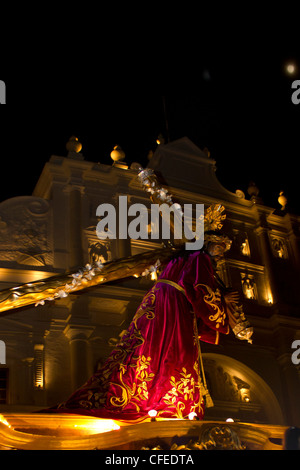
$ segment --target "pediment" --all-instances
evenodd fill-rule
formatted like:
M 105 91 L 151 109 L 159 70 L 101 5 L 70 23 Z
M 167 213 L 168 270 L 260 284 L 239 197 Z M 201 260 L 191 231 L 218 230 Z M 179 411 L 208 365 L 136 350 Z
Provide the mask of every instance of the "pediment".
M 216 161 L 208 156 L 209 155 L 198 147 L 187 137 L 182 138 L 167 144 L 159 146 L 149 162 L 148 167 L 153 169 L 162 179 L 168 186 L 198 193 L 212 197 L 220 198 L 226 200 L 237 201 L 237 196 L 224 188 L 218 180 L 216 174 Z

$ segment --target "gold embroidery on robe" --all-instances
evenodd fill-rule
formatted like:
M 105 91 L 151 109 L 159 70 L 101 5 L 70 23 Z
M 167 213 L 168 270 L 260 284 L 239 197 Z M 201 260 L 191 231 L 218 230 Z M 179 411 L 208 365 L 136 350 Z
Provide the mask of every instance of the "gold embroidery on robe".
M 144 297 L 142 302 L 133 319 L 133 323 L 137 326 L 137 322 L 142 316 L 146 315 L 147 319 L 151 320 L 156 317 L 154 312 L 155 308 L 156 292 L 158 289 L 158 287 L 154 286 Z
M 201 405 L 200 401 L 192 406 L 189 410 L 185 410 L 185 404 L 180 399 L 189 400 L 194 401 L 194 396 L 196 392 L 196 389 L 198 389 L 200 394 L 200 384 L 195 383 L 195 381 L 191 374 L 187 372 L 186 368 L 183 368 L 178 381 L 173 375 L 170 379 L 170 383 L 171 387 L 169 391 L 164 395 L 163 399 L 164 403 L 169 406 L 163 411 L 171 411 L 173 416 L 179 419 L 182 419 L 190 413 L 195 411 L 197 408 L 201 411 Z M 194 368 L 197 367 L 195 362 Z M 183 413 L 185 411 L 185 416 Z
M 143 344 L 145 340 L 137 326 L 138 320 L 144 315 L 150 320 L 155 319 L 155 308 L 156 292 L 158 288 L 154 286 L 145 296 L 131 324 L 119 343 L 114 350 L 108 360 L 106 366 L 101 372 L 101 377 L 95 377 L 93 381 L 90 385 L 96 389 L 101 389 L 101 392 L 93 392 L 93 390 L 89 390 L 86 399 L 80 401 L 80 405 L 85 408 L 99 408 L 105 404 L 108 391 L 112 385 L 119 388 L 120 395 L 111 397 L 109 401 L 111 405 L 117 408 L 123 408 L 130 403 L 134 405 L 137 411 L 140 409 L 138 405 L 140 401 L 148 399 L 148 383 L 153 380 L 154 374 L 148 371 L 150 365 L 151 357 L 139 356 L 133 356 L 131 361 L 126 365 L 126 360 L 129 355 L 133 354 L 136 349 Z M 135 368 L 135 377 L 134 382 L 129 385 L 124 382 L 127 369 Z M 118 367 L 118 383 L 111 380 L 111 376 Z
M 203 299 L 206 304 L 213 308 L 213 309 L 216 313 L 213 315 L 209 315 L 209 320 L 216 323 L 216 328 L 220 328 L 220 324 L 224 325 L 225 324 L 226 314 L 222 305 L 221 300 L 221 294 L 218 288 L 214 291 L 208 286 L 204 284 L 198 284 L 197 283 L 196 288 L 199 286 L 205 287 L 208 293 L 208 294 L 204 295 Z
M 148 382 L 152 381 L 155 373 L 148 373 L 147 369 L 150 365 L 151 357 L 146 358 L 143 354 L 141 358 L 140 356 L 136 364 L 130 364 L 129 367 L 136 368 L 135 382 L 133 383 L 131 387 L 123 382 L 123 375 L 126 371 L 126 367 L 122 369 L 119 376 L 120 383 L 110 382 L 110 385 L 114 385 L 120 387 L 122 392 L 121 397 L 111 397 L 110 402 L 113 406 L 118 407 L 124 407 L 131 403 L 136 407 L 136 411 L 139 412 L 140 408 L 138 405 L 139 402 L 148 399 Z

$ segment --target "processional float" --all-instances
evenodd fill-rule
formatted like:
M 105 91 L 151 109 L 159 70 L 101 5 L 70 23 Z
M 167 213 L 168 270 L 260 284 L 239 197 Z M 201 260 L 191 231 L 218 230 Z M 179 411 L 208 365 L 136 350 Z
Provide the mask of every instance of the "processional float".
M 174 236 L 174 241 L 169 240 L 163 247 L 152 251 L 104 263 L 98 262 L 87 264 L 80 269 L 7 289 L 0 291 L 0 316 L 9 315 L 19 308 L 33 305 L 37 306 L 42 305 L 46 302 L 56 300 L 91 287 L 133 276 L 138 277 L 147 275 L 165 264 L 175 255 L 182 250 L 187 241 L 184 237 L 178 240 Z M 80 438 L 72 435 L 81 423 L 78 416 L 70 416 L 58 415 L 54 418 L 49 415 L 47 422 L 47 437 L 39 436 L 34 433 L 28 435 L 29 430 L 19 433 L 18 428 L 20 419 L 24 428 L 27 419 L 27 427 L 32 428 L 35 418 L 42 416 L 43 423 L 38 426 L 44 426 L 45 415 L 13 415 L 6 416 L 10 422 L 17 421 L 13 427 L 7 421 L 5 417 L 0 415 L 0 448 L 37 449 L 70 449 L 95 448 L 106 449 L 111 438 L 111 449 L 116 447 L 116 436 L 113 432 L 105 432 L 105 438 L 101 438 L 103 431 L 92 430 L 95 425 L 105 425 L 107 420 L 103 420 L 90 417 L 80 418 L 85 422 L 81 425 L 88 429 L 92 436 L 84 436 L 80 430 Z M 150 193 L 151 202 L 159 205 L 166 204 L 174 209 L 173 220 L 169 214 L 170 232 L 174 234 L 174 221 L 175 217 L 182 214 L 181 204 L 173 203 L 172 197 L 165 188 L 161 187 L 153 170 L 142 168 L 136 163 L 134 169 L 138 171 L 138 178 L 144 190 Z M 237 338 L 251 342 L 252 328 L 245 317 L 242 306 L 234 303 L 227 306 L 227 310 L 232 330 Z M 225 208 L 219 204 L 209 206 L 204 215 L 204 232 L 208 230 L 220 230 L 226 217 L 224 213 Z M 134 438 L 134 431 L 140 436 L 141 432 L 138 425 L 131 425 L 131 434 L 124 427 L 118 436 L 119 445 L 129 445 L 127 440 L 134 441 L 140 438 Z M 173 424 L 174 429 L 167 424 L 167 435 L 175 434 L 179 436 L 182 431 L 182 423 L 178 428 L 176 419 Z M 206 399 L 210 398 L 207 388 L 202 364 L 201 365 L 203 382 L 205 391 Z M 183 449 L 198 449 L 207 448 L 197 443 L 196 447 L 176 447 L 176 450 Z M 220 428 L 214 423 L 213 429 L 223 429 L 231 435 L 235 430 Z M 158 432 L 152 427 L 147 429 L 149 440 L 153 431 Z M 242 448 L 234 440 L 232 449 Z M 66 435 L 59 437 L 57 433 L 60 428 Z M 55 426 L 54 437 L 51 433 L 51 426 Z M 163 421 L 158 429 L 162 434 Z M 73 419 L 72 424 L 64 422 L 69 419 Z M 190 426 L 187 422 L 187 431 L 189 435 Z M 204 427 L 198 423 L 199 430 Z M 112 421 L 109 426 L 117 424 Z M 270 436 L 264 436 L 265 441 Z M 200 351 L 199 358 L 202 363 Z M 225 448 L 221 442 L 221 448 Z

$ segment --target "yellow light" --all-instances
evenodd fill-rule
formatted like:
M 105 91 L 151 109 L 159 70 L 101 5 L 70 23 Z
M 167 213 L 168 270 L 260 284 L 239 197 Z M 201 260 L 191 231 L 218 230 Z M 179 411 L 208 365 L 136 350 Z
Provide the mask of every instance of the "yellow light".
M 115 421 L 107 419 L 97 419 L 94 421 L 90 422 L 87 424 L 81 424 L 79 420 L 76 425 L 74 425 L 75 428 L 84 430 L 86 432 L 84 433 L 93 434 L 97 434 L 104 433 L 120 429 L 120 427 Z
M 11 426 L 4 417 L 4 416 L 0 414 L 0 423 L 1 423 L 9 427 L 10 429 L 11 427 Z
M 249 393 L 249 389 L 244 387 L 242 387 L 241 389 L 240 387 L 241 396 L 242 400 L 246 402 L 247 403 L 251 402 L 250 401 Z
M 194 412 L 191 412 L 188 417 L 189 417 L 189 420 L 194 420 L 194 418 L 198 415 Z
M 35 365 L 34 378 L 34 384 L 36 388 L 44 389 L 44 345 L 42 344 L 35 344 L 34 347 L 34 361 Z
M 269 292 L 267 297 L 267 301 L 269 305 L 272 305 L 273 303 L 273 297 L 271 293 L 272 292 Z
M 233 422 L 235 421 L 231 418 L 229 418 L 225 420 L 227 421 L 225 422 Z

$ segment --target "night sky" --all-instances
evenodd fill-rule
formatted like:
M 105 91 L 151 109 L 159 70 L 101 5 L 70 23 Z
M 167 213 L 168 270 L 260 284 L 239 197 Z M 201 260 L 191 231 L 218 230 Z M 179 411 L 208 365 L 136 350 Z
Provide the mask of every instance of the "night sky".
M 222 185 L 234 193 L 237 188 L 247 193 L 248 184 L 252 179 L 260 189 L 260 195 L 268 206 L 278 208 L 279 191 L 284 190 L 288 197 L 290 211 L 300 213 L 300 199 L 298 194 L 300 143 L 300 105 L 293 104 L 291 98 L 293 91 L 291 87 L 294 80 L 300 79 L 300 57 L 291 54 L 279 53 L 271 57 L 249 58 L 243 60 L 237 57 L 224 60 L 200 60 L 196 69 L 186 71 L 197 75 L 197 86 L 189 87 L 188 80 L 168 93 L 168 88 L 156 94 L 153 87 L 119 87 L 115 85 L 99 85 L 100 76 L 90 78 L 87 72 L 84 81 L 69 78 L 63 82 L 38 77 L 33 80 L 22 81 L 1 77 L 7 84 L 7 104 L 0 109 L 0 146 L 2 181 L 0 200 L 16 196 L 31 194 L 44 165 L 53 154 L 67 156 L 65 145 L 71 135 L 76 135 L 84 146 L 82 152 L 86 160 L 111 164 L 110 153 L 115 145 L 120 145 L 126 153 L 126 163 L 137 161 L 146 166 L 148 151 L 156 149 L 156 137 L 161 133 L 172 141 L 186 136 L 201 148 L 207 147 L 217 162 L 217 175 Z M 295 74 L 289 75 L 285 66 L 292 62 L 296 68 Z M 164 112 L 163 95 L 166 107 Z

